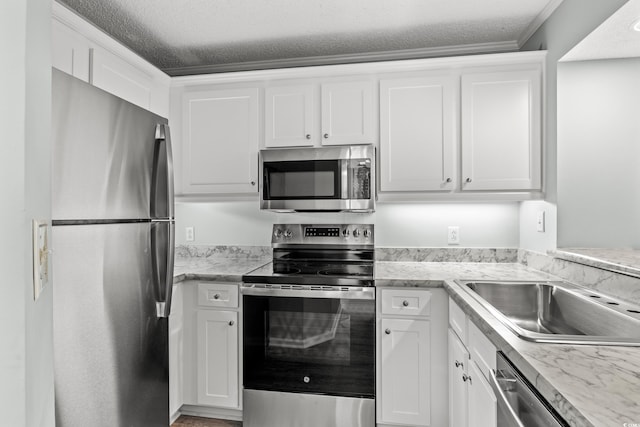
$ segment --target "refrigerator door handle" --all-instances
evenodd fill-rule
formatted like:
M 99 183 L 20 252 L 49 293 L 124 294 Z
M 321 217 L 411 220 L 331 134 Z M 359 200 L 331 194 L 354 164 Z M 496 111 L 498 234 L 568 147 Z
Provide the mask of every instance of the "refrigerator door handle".
M 159 318 L 168 318 L 171 311 L 171 306 L 174 270 L 175 240 L 175 224 L 171 221 L 152 221 L 152 245 L 155 295 L 156 301 L 156 313 Z M 160 235 L 165 233 L 165 237 Z
M 151 212 L 153 217 L 165 217 L 170 219 L 174 219 L 174 172 L 170 131 L 168 124 L 159 123 L 156 127 L 155 138 L 157 145 L 155 150 L 154 169 L 153 175 L 152 202 Z M 165 200 L 166 206 L 163 206 L 162 212 L 159 213 L 158 200 Z M 164 163 L 165 174 L 161 177 L 157 176 L 159 175 L 162 163 Z M 164 143 L 164 152 L 160 151 L 162 143 Z M 166 194 L 157 194 L 163 190 Z M 164 180 L 161 184 L 160 179 Z M 161 160 L 160 156 L 164 157 Z

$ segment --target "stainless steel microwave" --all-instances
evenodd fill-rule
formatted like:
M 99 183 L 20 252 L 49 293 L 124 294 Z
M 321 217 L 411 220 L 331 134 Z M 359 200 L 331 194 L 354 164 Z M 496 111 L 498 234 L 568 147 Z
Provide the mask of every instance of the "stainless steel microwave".
M 283 211 L 336 211 L 373 212 L 375 208 L 375 148 L 371 145 L 357 145 L 355 146 L 337 146 L 316 148 L 273 149 L 261 150 L 259 154 L 260 182 L 260 195 L 261 209 Z

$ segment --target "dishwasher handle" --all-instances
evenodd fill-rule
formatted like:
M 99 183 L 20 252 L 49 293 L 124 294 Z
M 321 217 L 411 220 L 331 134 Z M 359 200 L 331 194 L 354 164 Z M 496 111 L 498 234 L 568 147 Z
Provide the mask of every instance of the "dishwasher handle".
M 504 414 L 508 419 L 509 427 L 525 427 L 518 415 L 510 403 L 499 381 L 513 382 L 518 380 L 500 377 L 500 380 L 497 376 L 496 370 L 490 369 L 489 381 L 498 401 L 498 406 L 505 408 Z

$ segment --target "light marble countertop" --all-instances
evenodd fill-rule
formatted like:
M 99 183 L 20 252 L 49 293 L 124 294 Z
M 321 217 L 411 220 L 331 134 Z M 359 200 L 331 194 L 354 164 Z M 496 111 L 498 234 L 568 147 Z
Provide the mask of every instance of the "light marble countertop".
M 550 256 L 593 267 L 625 274 L 630 274 L 640 278 L 640 250 L 633 249 L 613 248 L 562 248 L 548 252 Z
M 375 268 L 376 286 L 444 287 L 451 296 L 489 338 L 519 369 L 525 376 L 567 421 L 571 426 L 584 427 L 625 427 L 625 423 L 640 423 L 640 347 L 593 346 L 532 343 L 518 338 L 453 281 L 454 279 L 469 280 L 557 280 L 557 277 L 518 263 L 426 262 L 407 262 L 377 261 Z M 241 281 L 242 275 L 257 269 L 264 275 L 271 271 L 270 258 L 176 257 L 175 283 L 188 279 L 208 280 Z

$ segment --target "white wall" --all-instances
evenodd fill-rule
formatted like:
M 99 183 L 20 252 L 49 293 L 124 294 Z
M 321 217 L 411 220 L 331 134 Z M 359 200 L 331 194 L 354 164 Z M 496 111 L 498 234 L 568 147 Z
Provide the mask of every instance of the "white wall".
M 558 60 L 629 0 L 564 0 L 549 18 L 523 46 L 523 50 L 538 50 L 543 49 L 547 51 L 547 60 L 545 78 L 545 93 L 544 113 L 545 171 L 544 180 L 547 204 L 541 205 L 539 201 L 523 202 L 521 206 L 521 247 L 526 249 L 541 250 L 554 249 L 556 245 L 556 236 L 549 233 L 557 227 L 551 222 L 556 216 L 547 221 L 550 231 L 546 233 L 532 233 L 529 228 L 531 216 L 541 208 L 554 212 L 563 208 L 557 205 L 557 169 L 557 70 Z
M 51 310 L 52 306 L 51 286 L 47 287 L 39 300 L 34 303 L 32 290 L 30 222 L 32 218 L 50 219 L 50 160 L 49 141 L 50 119 L 50 4 L 49 0 L 1 0 L 0 5 L 0 49 L 3 63 L 0 67 L 0 123 L 3 140 L 0 146 L 0 195 L 2 202 L 0 212 L 0 271 L 2 275 L 2 296 L 0 300 L 0 404 L 1 424 L 9 426 L 54 426 Z
M 378 204 L 374 214 L 334 213 L 290 213 L 286 214 L 260 211 L 257 201 L 249 201 L 176 204 L 176 243 L 181 244 L 271 246 L 271 227 L 275 223 L 373 223 L 376 227 L 376 245 L 380 247 L 447 247 L 447 226 L 452 225 L 460 226 L 460 247 L 501 247 L 517 248 L 519 244 L 519 207 L 517 203 L 482 203 Z M 185 242 L 184 229 L 187 225 L 195 227 L 195 242 Z
M 562 247 L 628 247 L 640 248 L 640 122 L 638 115 L 640 95 L 640 58 L 560 63 L 558 70 L 558 245 Z

